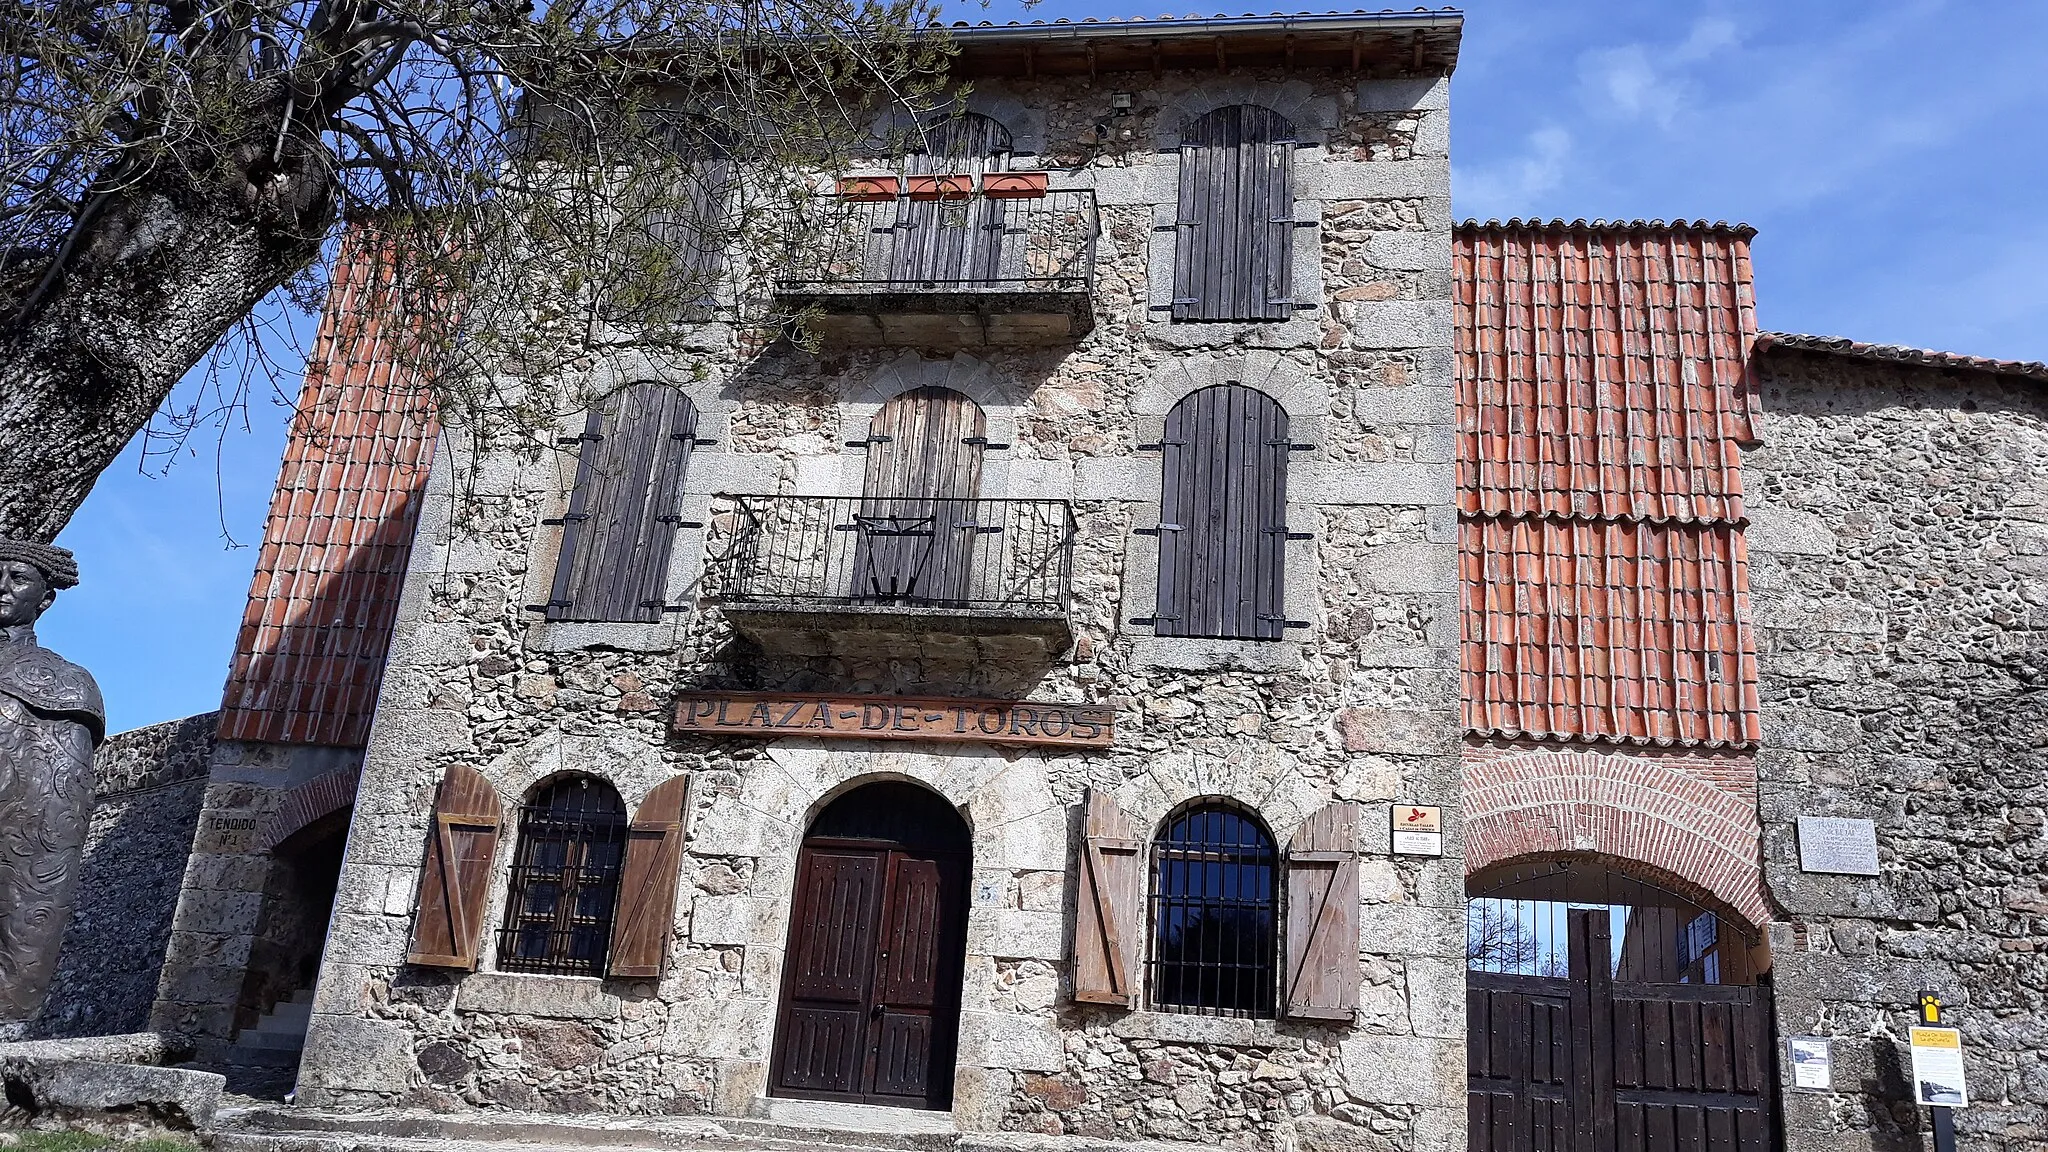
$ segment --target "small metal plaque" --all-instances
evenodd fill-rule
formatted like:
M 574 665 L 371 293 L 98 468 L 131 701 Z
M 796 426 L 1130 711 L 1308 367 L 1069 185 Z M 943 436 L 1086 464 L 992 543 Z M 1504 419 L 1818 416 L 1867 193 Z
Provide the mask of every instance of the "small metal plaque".
M 1812 873 L 1828 873 L 1877 876 L 1880 872 L 1874 823 L 1868 819 L 1801 816 L 1798 820 L 1798 841 L 1801 871 Z
M 1396 803 L 1390 809 L 1393 854 L 1440 857 L 1443 853 L 1441 806 L 1422 806 Z

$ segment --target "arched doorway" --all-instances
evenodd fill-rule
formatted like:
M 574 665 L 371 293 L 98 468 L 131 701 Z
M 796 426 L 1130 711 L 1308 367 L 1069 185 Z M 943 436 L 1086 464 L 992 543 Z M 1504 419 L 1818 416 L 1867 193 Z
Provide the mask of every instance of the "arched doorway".
M 771 1079 L 773 1095 L 930 1109 L 950 1109 L 963 973 L 971 846 L 967 825 L 946 800 L 915 784 L 887 782 L 865 785 L 834 800 L 813 821 L 799 854 Z
M 1764 1152 L 1770 1147 L 1771 1095 L 1775 1079 L 1769 989 L 1758 977 L 1767 965 L 1757 930 L 1704 894 L 1687 894 L 1684 885 L 1588 856 L 1506 862 L 1468 877 L 1467 936 L 1469 1152 L 1519 1152 L 1539 1148 L 1584 1148 L 1636 1152 L 1695 1147 Z

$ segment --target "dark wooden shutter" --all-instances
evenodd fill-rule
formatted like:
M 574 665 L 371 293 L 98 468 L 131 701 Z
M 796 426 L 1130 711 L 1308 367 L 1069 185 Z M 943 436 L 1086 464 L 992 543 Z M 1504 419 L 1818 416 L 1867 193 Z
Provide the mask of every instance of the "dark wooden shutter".
M 1110 796 L 1090 788 L 1086 801 L 1081 859 L 1077 874 L 1072 973 L 1075 999 L 1080 1002 L 1136 1007 L 1146 861 L 1142 842 Z
M 658 623 L 667 607 L 664 597 L 683 484 L 696 434 L 697 412 L 683 392 L 665 384 L 642 381 L 614 393 L 588 417 L 546 615 L 551 620 Z
M 1286 1017 L 1350 1021 L 1357 1007 L 1361 977 L 1359 951 L 1358 804 L 1336 801 L 1314 814 L 1290 841 L 1288 856 L 1287 963 L 1284 1010 Z
M 689 782 L 688 776 L 679 776 L 657 785 L 641 804 L 630 826 L 622 870 L 617 913 L 609 947 L 608 974 L 615 977 L 659 978 L 674 926 L 678 877 L 683 851 Z
M 964 201 L 904 200 L 899 202 L 891 279 L 920 284 L 954 284 L 999 278 L 1014 202 L 975 197 Z M 906 158 L 906 168 L 912 174 L 945 174 L 1005 171 L 1013 145 L 1009 131 L 999 122 L 982 114 L 969 113 L 933 121 L 925 126 L 922 147 Z
M 480 772 L 458 764 L 448 769 L 439 787 L 417 900 L 415 924 L 406 962 L 417 965 L 475 970 L 494 856 L 503 817 L 499 795 Z
M 871 421 L 854 567 L 855 595 L 867 599 L 954 601 L 968 596 L 980 508 L 978 498 L 987 423 L 982 409 L 968 397 L 946 388 L 926 387 L 899 394 L 884 404 Z
M 688 165 L 681 175 L 685 183 L 675 208 L 654 220 L 649 232 L 673 262 L 677 289 L 685 297 L 679 300 L 689 318 L 704 319 L 715 304 L 719 281 L 726 271 L 725 247 L 732 229 L 727 219 L 731 194 L 732 166 L 726 159 L 708 159 Z
M 1293 197 L 1290 174 L 1295 130 L 1286 119 L 1263 107 L 1243 105 L 1217 109 L 1186 126 L 1180 151 L 1173 318 L 1177 321 L 1244 321 L 1287 320 L 1295 311 L 1292 297 Z
M 1240 384 L 1231 383 L 1195 391 L 1175 405 L 1167 417 L 1164 434 L 1158 595 L 1154 624 L 1157 635 L 1241 639 L 1278 639 L 1284 632 L 1284 559 L 1286 539 L 1286 473 L 1290 450 L 1287 412 L 1269 396 Z

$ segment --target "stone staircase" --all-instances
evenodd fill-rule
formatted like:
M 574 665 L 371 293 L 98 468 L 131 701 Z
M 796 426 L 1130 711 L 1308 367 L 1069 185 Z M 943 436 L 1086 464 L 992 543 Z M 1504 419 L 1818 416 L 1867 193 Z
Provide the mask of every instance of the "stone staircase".
M 304 1047 L 312 1010 L 313 992 L 309 989 L 294 993 L 290 998 L 279 1002 L 253 1026 L 242 1030 L 235 1038 L 229 1055 L 230 1063 L 251 1067 L 296 1068 Z
M 1202 1145 L 1099 1140 L 1006 1133 L 960 1133 L 953 1128 L 950 1115 L 851 1105 L 802 1105 L 792 1109 L 780 1100 L 755 1118 L 573 1116 L 487 1112 L 451 1114 L 409 1110 L 339 1112 L 280 1106 L 223 1108 L 218 1115 L 211 1145 L 215 1152 L 576 1152 L 586 1149 L 645 1150 L 655 1152 L 1041 1152 L 1214 1152 Z

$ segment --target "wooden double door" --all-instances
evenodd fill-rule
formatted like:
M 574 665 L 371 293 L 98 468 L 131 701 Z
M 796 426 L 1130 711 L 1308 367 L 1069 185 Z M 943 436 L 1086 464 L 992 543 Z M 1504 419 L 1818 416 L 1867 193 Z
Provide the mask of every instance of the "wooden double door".
M 1693 983 L 1658 983 L 1616 980 L 1609 914 L 1605 908 L 1569 913 L 1569 972 L 1562 977 L 1468 972 L 1468 1150 L 1477 1152 L 1770 1152 L 1772 1141 L 1773 1042 L 1768 987 Z
M 875 785 L 849 797 L 867 806 L 909 803 L 900 811 L 873 813 L 856 828 L 827 809 L 800 851 L 771 1088 L 780 1096 L 935 1109 L 950 1109 L 964 959 L 969 857 L 964 828 L 917 828 L 919 814 L 959 822 L 958 815 L 912 785 Z

